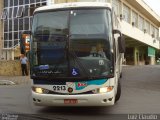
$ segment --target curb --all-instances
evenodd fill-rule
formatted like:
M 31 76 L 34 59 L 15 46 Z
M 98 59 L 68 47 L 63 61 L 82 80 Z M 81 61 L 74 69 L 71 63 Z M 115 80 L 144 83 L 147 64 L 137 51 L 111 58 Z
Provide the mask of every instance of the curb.
M 26 84 L 24 85 L 31 84 L 31 81 L 29 76 L 0 76 L 0 82 L 3 84 L 0 84 L 1 85 L 23 85 Z

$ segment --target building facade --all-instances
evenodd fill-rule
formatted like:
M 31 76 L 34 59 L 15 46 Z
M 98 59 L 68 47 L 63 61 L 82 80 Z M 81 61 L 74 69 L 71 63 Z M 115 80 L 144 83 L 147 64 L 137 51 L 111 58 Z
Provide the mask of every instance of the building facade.
M 3 8 L 3 9 L 1 13 L 1 23 L 3 24 L 1 28 L 2 34 L 3 38 L 1 43 L 2 45 L 1 54 L 0 52 L 1 59 L 8 60 L 12 60 L 16 59 L 19 55 L 20 53 L 18 47 L 19 49 L 19 42 L 20 36 L 23 31 L 26 31 L 31 29 L 32 17 L 34 9 L 38 7 L 47 5 L 47 0 L 3 0 L 3 4 L 1 4 Z M 18 51 L 18 55 L 17 53 Z
M 0 28 L 1 30 L 0 35 L 1 39 L 0 46 L 0 53 L 1 59 L 8 60 L 13 60 L 17 58 L 20 53 L 16 51 L 19 51 L 19 41 L 21 33 L 22 32 L 31 29 L 32 17 L 33 12 L 35 8 L 42 6 L 49 5 L 53 5 L 58 3 L 73 2 L 107 2 L 111 3 L 114 9 L 117 16 L 120 20 L 121 22 L 122 32 L 125 37 L 126 47 L 126 51 L 125 56 L 126 64 L 137 65 L 151 64 L 155 64 L 157 55 L 159 51 L 160 47 L 159 34 L 160 21 L 160 17 L 153 11 L 147 6 L 143 0 L 2 0 L 2 4 L 0 4 L 1 17 Z
M 3 46 L 2 48 L 3 40 L 3 21 L 1 19 L 0 24 L 0 56 L 2 52 L 2 50 Z M 1 1 L 0 8 L 0 13 L 2 13 L 3 9 L 3 1 Z

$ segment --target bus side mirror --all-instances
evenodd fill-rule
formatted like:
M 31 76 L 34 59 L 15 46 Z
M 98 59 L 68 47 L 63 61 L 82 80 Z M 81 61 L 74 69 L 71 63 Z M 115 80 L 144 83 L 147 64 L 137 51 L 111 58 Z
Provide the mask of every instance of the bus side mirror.
M 119 52 L 121 53 L 125 53 L 125 43 L 124 36 L 120 36 L 119 38 L 118 36 L 118 42 Z
M 121 53 L 125 53 L 125 42 L 124 37 L 121 32 L 120 30 L 116 29 L 114 29 L 113 32 L 113 34 L 119 34 L 120 36 L 118 38 L 118 42 L 119 52 Z
M 31 32 L 29 31 L 25 31 L 21 34 L 20 41 L 20 46 L 21 54 L 26 54 L 30 49 L 30 44 Z

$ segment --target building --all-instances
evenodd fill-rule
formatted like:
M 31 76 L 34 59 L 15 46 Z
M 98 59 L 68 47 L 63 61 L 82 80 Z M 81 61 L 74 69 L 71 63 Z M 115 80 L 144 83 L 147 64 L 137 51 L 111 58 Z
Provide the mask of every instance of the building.
M 28 30 L 32 29 L 31 28 L 30 25 L 31 27 L 32 16 L 34 9 L 38 7 L 47 5 L 47 0 L 2 0 L 1 3 L 2 1 L 1 8 L 0 6 L 2 12 L 1 17 L 1 22 L 3 25 L 2 27 L 1 25 L 2 40 L 0 44 L 2 44 L 2 46 L 0 52 L 1 59 L 8 60 L 13 60 L 17 58 L 20 53 L 18 52 L 20 35 L 21 35 L 21 32 Z M 3 10 L 2 8 L 3 6 Z
M 0 32 L 0 36 L 1 40 L 0 45 L 0 53 L 1 59 L 8 60 L 14 60 L 18 58 L 19 52 L 19 42 L 20 36 L 22 31 L 29 30 L 31 29 L 32 15 L 35 8 L 42 6 L 59 3 L 70 2 L 97 2 L 95 1 L 104 2 L 110 2 L 112 5 L 118 18 L 120 19 L 122 28 L 122 32 L 125 37 L 126 45 L 126 52 L 125 54 L 126 64 L 137 65 L 152 64 L 156 64 L 156 55 L 157 55 L 160 48 L 159 30 L 160 24 L 160 17 L 148 6 L 147 6 L 143 0 L 2 0 L 0 5 L 1 17 L 0 28 L 2 32 Z
M 3 31 L 2 33 L 3 29 L 3 21 L 1 19 L 0 24 L 0 57 L 2 52 L 3 46 L 2 48 L 3 40 Z M 1 1 L 0 8 L 0 13 L 2 13 L 3 9 L 3 1 Z

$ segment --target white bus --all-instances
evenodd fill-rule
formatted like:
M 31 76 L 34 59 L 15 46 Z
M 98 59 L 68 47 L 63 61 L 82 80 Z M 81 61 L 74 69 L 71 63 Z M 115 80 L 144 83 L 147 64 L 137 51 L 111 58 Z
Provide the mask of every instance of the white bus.
M 70 3 L 56 4 L 49 6 L 41 7 L 35 10 L 33 20 L 32 28 L 31 32 L 30 49 L 30 73 L 32 81 L 32 93 L 33 101 L 35 105 L 51 106 L 103 106 L 114 105 L 115 102 L 119 100 L 121 93 L 120 79 L 122 63 L 122 56 L 124 52 L 124 46 L 121 31 L 118 29 L 119 23 L 114 14 L 110 4 L 106 3 L 90 2 L 77 2 L 75 3 Z

